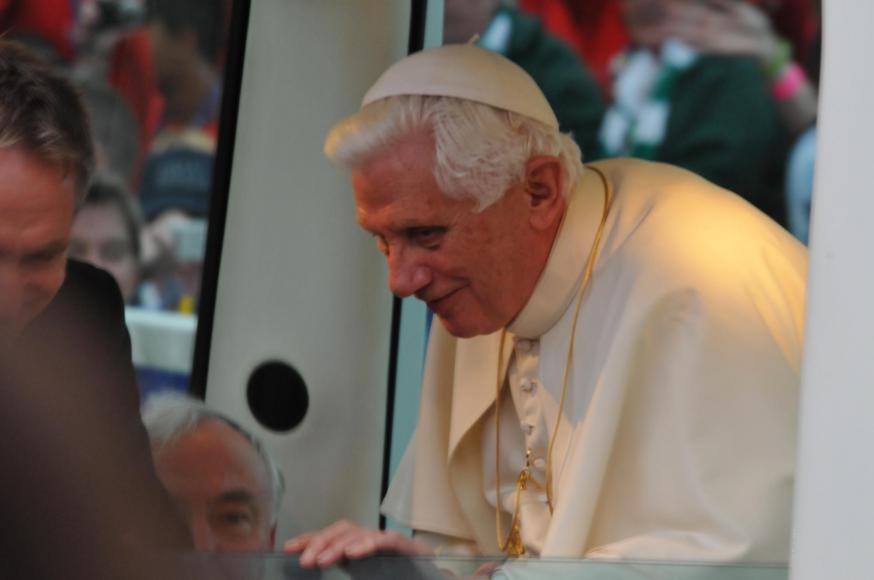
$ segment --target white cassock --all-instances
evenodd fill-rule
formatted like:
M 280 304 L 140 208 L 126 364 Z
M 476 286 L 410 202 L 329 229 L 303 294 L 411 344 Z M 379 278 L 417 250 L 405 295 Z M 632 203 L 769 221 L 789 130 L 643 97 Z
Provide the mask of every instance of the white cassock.
M 614 160 L 590 164 L 605 174 L 613 197 L 599 255 L 578 319 L 568 392 L 553 453 L 555 511 L 550 515 L 545 494 L 532 485 L 522 495 L 520 513 L 522 539 L 529 553 L 544 556 L 673 560 L 784 562 L 788 559 L 807 257 L 806 249 L 780 227 L 737 196 L 677 167 L 632 160 Z M 435 322 L 429 343 L 417 430 L 383 504 L 383 512 L 457 553 L 498 554 L 495 525 L 495 394 L 501 333 L 457 340 Z M 574 192 L 547 264 L 528 303 L 507 330 L 503 369 L 510 365 L 502 394 L 500 499 L 505 537 L 514 506 L 517 477 L 530 450 L 535 480 L 545 482 L 547 446 L 555 424 L 577 292 L 602 213 L 604 188 L 597 174 L 588 168 Z

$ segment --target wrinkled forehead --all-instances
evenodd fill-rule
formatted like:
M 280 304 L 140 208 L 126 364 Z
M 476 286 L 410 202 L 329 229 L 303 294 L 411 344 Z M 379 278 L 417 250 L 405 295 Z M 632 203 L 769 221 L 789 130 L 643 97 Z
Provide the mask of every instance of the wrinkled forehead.
M 216 494 L 235 488 L 250 490 L 254 496 L 270 492 L 271 484 L 269 471 L 263 459 L 254 446 L 245 436 L 229 425 L 217 419 L 207 419 L 192 429 L 181 434 L 165 444 L 153 447 L 156 464 L 163 478 L 173 478 L 176 483 L 185 487 L 209 489 Z

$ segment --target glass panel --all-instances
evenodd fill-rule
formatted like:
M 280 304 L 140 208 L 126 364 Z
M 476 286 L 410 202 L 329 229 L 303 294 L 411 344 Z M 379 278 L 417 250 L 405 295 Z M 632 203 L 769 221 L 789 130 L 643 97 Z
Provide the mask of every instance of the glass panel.
M 300 568 L 296 557 L 277 555 L 224 556 L 196 555 L 189 561 L 196 570 L 208 570 L 210 574 L 221 573 L 221 577 L 236 580 L 259 578 L 263 580 L 290 580 L 323 578 L 327 580 L 360 580 L 392 578 L 402 578 L 406 580 L 458 578 L 490 578 L 513 580 L 533 580 L 557 578 L 573 578 L 577 580 L 787 580 L 789 571 L 785 566 L 708 564 L 702 563 L 648 562 L 608 562 L 588 560 L 531 560 L 499 561 L 486 559 L 374 557 L 323 571 Z
M 50 0 L 0 3 L 0 24 L 6 37 L 24 43 L 69 75 L 79 88 L 92 118 L 92 131 L 96 146 L 97 172 L 87 200 L 76 214 L 69 256 L 95 264 L 111 273 L 118 283 L 128 307 L 127 319 L 142 393 L 164 388 L 187 390 L 191 367 L 208 217 L 212 191 L 212 172 L 217 143 L 231 0 L 84 0 L 77 2 Z

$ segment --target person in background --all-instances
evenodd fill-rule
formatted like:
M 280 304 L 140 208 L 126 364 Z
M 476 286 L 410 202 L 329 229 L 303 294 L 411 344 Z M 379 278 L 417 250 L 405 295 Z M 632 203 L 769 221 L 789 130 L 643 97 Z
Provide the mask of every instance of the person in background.
M 145 20 L 158 87 L 164 99 L 164 110 L 160 125 L 145 163 L 139 193 L 140 204 L 146 221 L 143 239 L 144 266 L 154 273 L 153 281 L 159 290 L 159 303 L 163 308 L 190 313 L 196 309 L 205 234 L 205 223 L 208 213 L 212 188 L 212 171 L 217 139 L 219 111 L 221 100 L 221 79 L 218 68 L 219 50 L 224 37 L 226 8 L 224 2 L 205 0 L 181 3 L 175 0 L 146 0 Z M 170 268 L 157 268 L 163 264 L 169 264 Z
M 672 20 L 675 5 L 694 3 L 698 0 L 622 0 L 623 14 L 634 44 L 626 54 L 614 82 L 614 102 L 608 110 L 601 128 L 600 139 L 604 155 L 608 157 L 630 156 L 669 163 L 688 169 L 723 187 L 739 194 L 779 223 L 786 223 L 783 195 L 783 179 L 786 155 L 790 140 L 764 79 L 755 62 L 745 57 L 702 54 L 673 34 Z
M 90 78 L 78 82 L 77 86 L 82 94 L 84 103 L 90 115 L 92 132 L 95 145 L 96 165 L 98 173 L 115 175 L 124 182 L 125 187 L 130 190 L 136 186 L 139 172 L 139 131 L 137 123 L 124 97 L 105 81 L 98 79 Z
M 581 2 L 574 0 L 521 0 L 517 3 L 520 9 L 540 20 L 547 29 L 574 49 L 578 56 L 586 65 L 595 77 L 605 97 L 609 102 L 612 92 L 612 66 L 615 58 L 627 48 L 629 41 L 628 33 L 622 18 L 620 0 L 588 0 Z
M 83 202 L 94 167 L 94 152 L 87 115 L 76 90 L 69 81 L 20 45 L 0 39 L 0 399 L 0 462 L 6 466 L 0 487 L 5 526 L 0 538 L 0 557 L 4 578 L 52 579 L 169 578 L 159 555 L 189 548 L 191 539 L 156 476 L 145 431 L 139 418 L 137 392 L 121 295 L 110 274 L 66 257 L 76 207 Z
M 773 98 L 790 133 L 795 138 L 815 123 L 817 111 L 816 79 L 810 80 L 807 66 L 818 56 L 801 54 L 794 58 L 792 45 L 789 41 L 778 36 L 767 14 L 752 4 L 735 0 L 709 0 L 705 2 L 677 2 L 671 6 L 669 19 L 670 35 L 690 45 L 701 53 L 750 58 L 756 62 L 766 77 Z M 814 50 L 818 50 L 818 44 L 813 42 Z
M 69 253 L 71 258 L 92 264 L 110 273 L 118 284 L 126 304 L 136 304 L 140 278 L 140 236 L 141 220 L 137 206 L 122 184 L 107 176 L 98 176 L 93 180 L 83 204 L 78 209 L 72 226 Z
M 674 6 L 671 22 L 672 34 L 705 53 L 753 58 L 757 62 L 770 85 L 770 93 L 794 142 L 789 154 L 786 168 L 785 193 L 787 228 L 803 243 L 808 243 L 813 184 L 813 173 L 816 150 L 816 123 L 818 104 L 817 88 L 819 75 L 820 45 L 818 31 L 808 44 L 808 54 L 793 54 L 792 44 L 778 35 L 767 14 L 754 5 L 730 0 L 710 0 L 706 3 L 680 3 Z M 811 2 L 810 7 L 818 17 L 820 8 L 817 2 Z
M 224 2 L 210 0 L 199 0 L 182 3 L 172 0 L 145 0 L 145 24 L 151 46 L 158 86 L 165 100 L 161 130 L 181 131 L 191 127 L 202 129 L 206 134 L 216 137 L 221 94 L 221 81 L 218 66 L 225 26 L 225 9 Z
M 519 0 L 518 5 L 522 10 L 537 17 L 547 29 L 571 46 L 594 74 L 608 98 L 612 90 L 612 68 L 616 57 L 627 48 L 629 38 L 622 16 L 621 0 Z M 818 15 L 807 0 L 737 0 L 751 4 L 766 12 L 780 35 L 789 40 L 796 54 L 806 54 L 813 43 L 818 25 Z M 713 33 L 718 35 L 718 29 L 713 29 Z M 705 0 L 700 4 L 707 4 L 709 0 Z
M 479 34 L 478 45 L 501 54 L 517 64 L 530 74 L 546 96 L 555 111 L 563 131 L 570 132 L 580 147 L 585 160 L 594 159 L 598 151 L 598 131 L 605 109 L 604 101 L 596 82 L 585 66 L 568 46 L 544 29 L 538 21 L 500 0 L 447 0 L 445 4 L 444 25 L 444 43 L 466 43 Z
M 276 527 L 284 490 L 283 477 L 277 465 L 258 438 L 227 417 L 210 409 L 200 401 L 175 392 L 162 392 L 149 397 L 142 408 L 142 418 L 149 436 L 159 478 L 174 500 L 191 528 L 196 550 L 241 552 L 252 551 L 272 551 L 275 543 Z

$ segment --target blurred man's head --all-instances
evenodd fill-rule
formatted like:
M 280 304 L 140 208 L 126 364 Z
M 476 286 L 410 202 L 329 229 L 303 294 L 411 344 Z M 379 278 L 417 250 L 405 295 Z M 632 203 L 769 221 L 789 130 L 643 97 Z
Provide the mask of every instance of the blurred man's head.
M 190 82 L 185 77 L 202 64 L 214 65 L 218 59 L 218 52 L 222 40 L 225 2 L 217 0 L 198 0 L 182 2 L 178 0 L 145 0 L 145 15 L 158 81 L 162 92 L 172 91 L 176 87 Z
M 91 186 L 88 195 L 76 214 L 72 228 L 69 255 L 73 258 L 90 263 L 111 273 L 118 284 L 126 304 L 134 300 L 140 277 L 140 237 L 141 221 L 137 207 L 121 183 L 104 177 L 98 177 Z
M 47 306 L 59 289 L 64 279 L 67 251 L 74 210 L 85 194 L 94 164 L 94 156 L 87 116 L 77 92 L 68 81 L 19 45 L 0 40 L 0 337 L 16 335 Z
M 197 550 L 238 552 L 255 551 L 271 551 L 274 547 L 276 526 L 284 485 L 281 473 L 260 442 L 236 423 L 216 412 L 209 410 L 202 402 L 177 394 L 157 394 L 147 400 L 142 413 L 144 423 L 149 434 L 158 476 L 189 523 Z
M 328 136 L 325 147 L 327 157 L 351 169 L 360 226 L 373 235 L 389 266 L 389 289 L 398 296 L 414 295 L 425 302 L 451 334 L 460 337 L 488 334 L 508 325 L 527 303 L 543 269 L 566 206 L 565 200 L 583 169 L 579 149 L 570 137 L 560 133 L 555 115 L 533 80 L 519 67 L 495 53 L 469 45 L 453 45 L 418 53 L 392 66 L 371 89 L 360 112 L 337 125 Z

